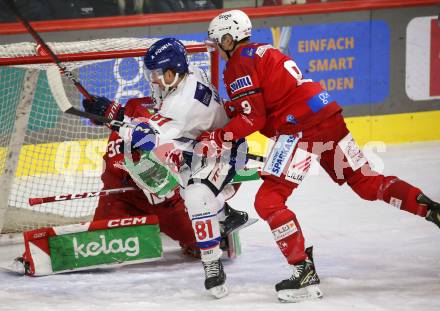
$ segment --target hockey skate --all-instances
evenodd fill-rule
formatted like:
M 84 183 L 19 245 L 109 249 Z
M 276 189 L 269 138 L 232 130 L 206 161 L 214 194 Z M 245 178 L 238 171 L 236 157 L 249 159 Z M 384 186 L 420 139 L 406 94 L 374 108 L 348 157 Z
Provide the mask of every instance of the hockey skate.
M 417 203 L 422 205 L 426 205 L 427 207 L 427 213 L 425 219 L 436 224 L 440 229 L 440 203 L 435 202 L 430 199 L 425 195 L 421 192 L 417 197 Z
M 232 233 L 232 232 L 240 230 L 241 228 L 245 226 L 249 219 L 248 214 L 245 212 L 236 210 L 231 207 L 226 203 L 224 204 L 225 214 L 225 220 L 219 223 L 222 225 L 222 236 L 226 236 Z
M 226 279 L 226 275 L 224 272 L 222 263 L 220 259 L 212 261 L 206 262 L 202 262 L 205 273 L 205 282 L 204 284 L 206 289 L 216 298 L 222 298 L 228 294 L 228 290 L 225 284 Z
M 236 210 L 231 208 L 226 202 L 224 206 L 225 212 L 225 220 L 220 222 L 221 238 L 220 247 L 224 254 L 224 258 L 228 258 L 231 259 L 235 258 L 241 254 L 241 247 L 239 235 L 239 230 L 240 230 L 253 224 L 259 220 L 253 218 L 249 218 L 246 212 Z
M 280 302 L 298 302 L 309 299 L 322 298 L 323 294 L 318 285 L 320 282 L 319 278 L 316 272 L 313 260 L 312 248 L 311 247 L 305 250 L 309 258 L 292 266 L 293 270 L 293 273 L 291 277 L 276 284 L 276 290 L 278 294 L 278 298 Z

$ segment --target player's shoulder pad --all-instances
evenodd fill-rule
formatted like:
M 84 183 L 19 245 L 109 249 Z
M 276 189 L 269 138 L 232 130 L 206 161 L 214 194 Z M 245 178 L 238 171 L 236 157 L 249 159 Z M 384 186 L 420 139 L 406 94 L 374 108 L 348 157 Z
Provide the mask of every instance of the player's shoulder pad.
M 213 93 L 209 86 L 206 85 L 198 81 L 197 80 L 196 88 L 194 96 L 194 98 L 206 106 L 208 106 L 211 100 Z

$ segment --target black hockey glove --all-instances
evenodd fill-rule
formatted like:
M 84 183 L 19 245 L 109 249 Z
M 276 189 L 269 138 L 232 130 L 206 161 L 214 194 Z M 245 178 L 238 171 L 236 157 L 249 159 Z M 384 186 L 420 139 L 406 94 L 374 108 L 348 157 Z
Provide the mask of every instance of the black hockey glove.
M 114 102 L 105 97 L 93 96 L 93 100 L 84 99 L 82 102 L 85 111 L 90 113 L 108 118 L 114 120 L 123 121 L 124 117 L 124 110 L 119 103 Z M 103 123 L 98 121 L 91 121 L 97 125 L 103 125 Z

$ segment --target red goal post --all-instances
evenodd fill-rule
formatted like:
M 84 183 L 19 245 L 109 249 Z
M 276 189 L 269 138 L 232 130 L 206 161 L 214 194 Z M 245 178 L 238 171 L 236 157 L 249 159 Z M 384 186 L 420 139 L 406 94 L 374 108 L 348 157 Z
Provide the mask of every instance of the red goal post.
M 62 113 L 57 104 L 51 90 L 51 82 L 45 71 L 53 65 L 52 60 L 49 56 L 38 54 L 36 43 L 24 42 L 0 46 L 0 181 L 2 185 L 0 189 L 0 233 L 19 232 L 40 227 L 67 224 L 90 220 L 97 204 L 97 198 L 59 202 L 30 206 L 27 200 L 31 197 L 55 196 L 66 193 L 76 193 L 98 191 L 103 187 L 100 178 L 102 167 L 102 155 L 107 149 L 108 128 L 91 125 L 90 121 Z M 78 77 L 82 85 L 93 95 L 106 96 L 124 103 L 128 98 L 145 96 L 149 94 L 148 80 L 143 70 L 143 57 L 149 46 L 158 39 L 126 38 L 116 38 L 74 42 L 49 42 L 48 44 L 64 65 Z M 187 49 L 190 63 L 209 71 L 213 84 L 218 86 L 218 56 L 216 52 L 209 52 L 204 43 L 183 41 Z M 82 97 L 69 80 L 63 77 L 63 88 L 71 104 L 80 110 Z

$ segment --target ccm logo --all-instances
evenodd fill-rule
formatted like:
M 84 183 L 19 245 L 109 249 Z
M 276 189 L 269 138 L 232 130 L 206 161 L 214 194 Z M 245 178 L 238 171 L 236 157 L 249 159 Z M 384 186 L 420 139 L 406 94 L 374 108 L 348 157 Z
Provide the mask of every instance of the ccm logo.
M 107 225 L 109 227 L 113 227 L 126 226 L 142 224 L 147 224 L 147 217 L 145 216 L 143 217 L 133 217 L 129 218 L 119 219 L 110 220 Z

